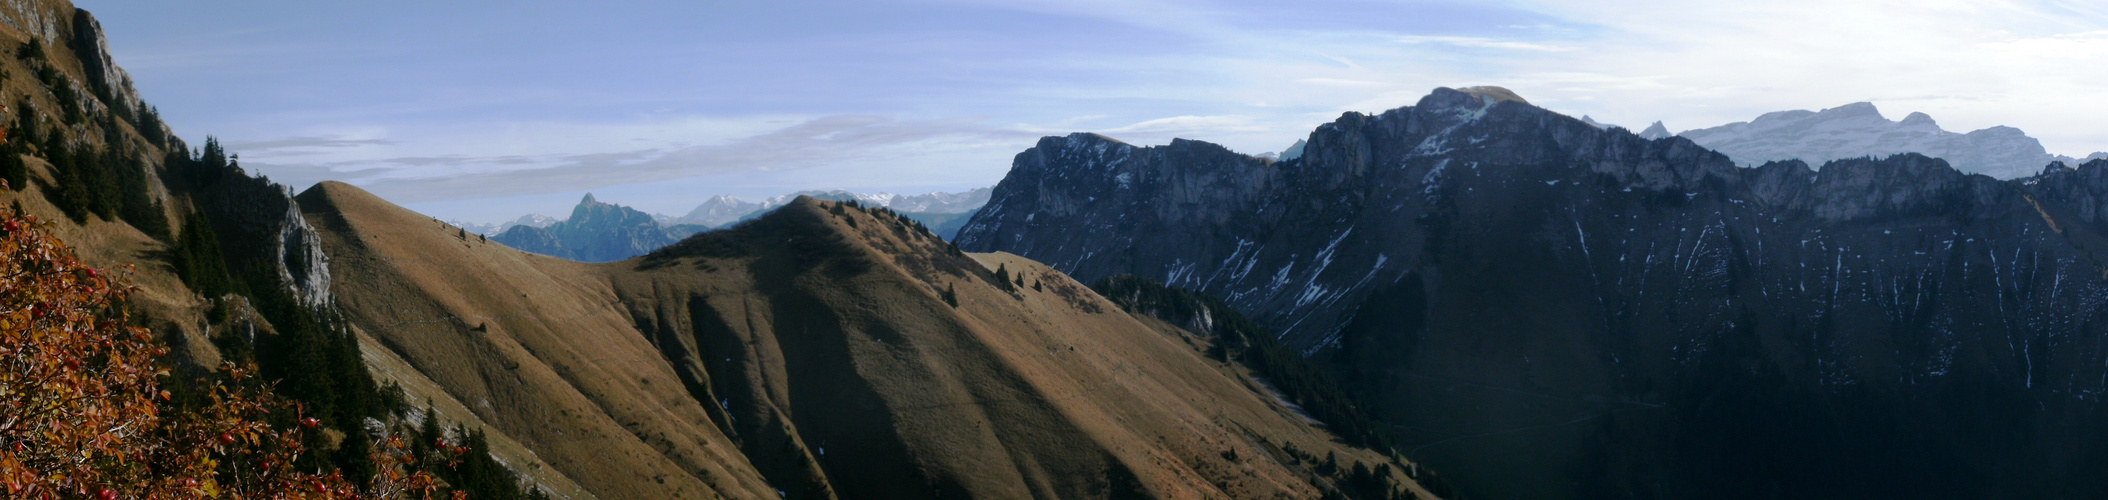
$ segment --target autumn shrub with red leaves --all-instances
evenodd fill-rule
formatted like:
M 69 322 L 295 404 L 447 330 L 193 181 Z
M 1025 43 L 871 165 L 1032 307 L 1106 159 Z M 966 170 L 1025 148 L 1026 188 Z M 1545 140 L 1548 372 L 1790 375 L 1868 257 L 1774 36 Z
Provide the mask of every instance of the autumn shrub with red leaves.
M 320 499 L 429 497 L 438 488 L 431 476 L 407 469 L 413 461 L 400 439 L 381 439 L 372 455 L 379 472 L 369 485 L 352 485 L 339 474 L 296 470 L 295 463 L 305 451 L 301 435 L 314 425 L 297 404 L 272 396 L 267 385 L 255 381 L 253 366 L 225 365 L 201 383 L 209 403 L 177 409 L 161 386 L 168 373 L 156 360 L 168 352 L 146 329 L 132 325 L 125 303 L 132 290 L 124 269 L 114 272 L 86 267 L 50 231 L 50 224 L 12 210 L 0 210 L 0 497 L 27 499 Z M 272 420 L 294 424 L 274 427 Z

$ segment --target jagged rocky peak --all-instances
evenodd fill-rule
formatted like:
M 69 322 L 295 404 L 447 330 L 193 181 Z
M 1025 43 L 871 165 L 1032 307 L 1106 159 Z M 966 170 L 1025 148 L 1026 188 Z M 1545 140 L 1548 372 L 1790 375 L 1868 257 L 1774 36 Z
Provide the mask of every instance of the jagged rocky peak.
M 1674 136 L 1666 127 L 1662 121 L 1655 121 L 1647 128 L 1638 134 L 1640 138 L 1652 140 L 1662 139 Z
M 573 209 L 569 218 L 540 227 L 524 224 L 513 225 L 491 237 L 495 241 L 519 250 L 587 262 L 605 262 L 631 258 L 672 243 L 687 233 L 677 234 L 662 226 L 653 216 L 626 206 L 601 202 L 588 192 Z
M 1655 140 L 1674 136 L 1675 134 L 1669 131 L 1662 121 L 1656 121 L 1636 135 L 1642 139 Z M 1580 121 L 1596 128 L 1606 130 L 1624 128 L 1617 125 L 1600 122 L 1587 115 L 1582 115 Z
M 1009 251 L 1048 262 L 1088 281 L 1116 274 L 1137 274 L 1177 286 L 1197 287 L 1216 294 L 1267 322 L 1315 312 L 1289 332 L 1297 342 L 1320 342 L 1342 310 L 1298 297 L 1290 283 L 1310 283 L 1329 268 L 1300 260 L 1345 256 L 1346 252 L 1325 252 L 1326 244 L 1342 237 L 1331 221 L 1363 217 L 1356 207 L 1425 207 L 1454 195 L 1441 187 L 1459 175 L 1529 184 L 1595 182 L 1598 174 L 1620 187 L 1681 193 L 1739 181 L 1728 159 L 1682 139 L 1645 141 L 1622 129 L 1605 130 L 1516 100 L 1488 98 L 1454 89 L 1438 88 L 1412 106 L 1375 114 L 1347 113 L 1310 134 L 1297 161 L 1268 163 L 1203 142 L 1181 140 L 1165 146 L 1136 148 L 1088 133 L 1046 138 L 1018 156 L 1011 173 L 997 188 L 990 205 L 963 227 L 956 241 L 971 251 Z M 1411 217 L 1371 221 L 1356 234 L 1413 234 Z M 1264 234 L 1278 241 L 1260 257 L 1256 246 Z M 1274 266 L 1270 272 L 1246 271 L 1247 266 Z M 1374 259 L 1377 254 L 1356 252 L 1356 258 Z
M 1285 149 L 1279 154 L 1278 159 L 1282 161 L 1286 161 L 1296 159 L 1302 157 L 1307 146 L 1307 141 L 1299 139 L 1289 147 Z

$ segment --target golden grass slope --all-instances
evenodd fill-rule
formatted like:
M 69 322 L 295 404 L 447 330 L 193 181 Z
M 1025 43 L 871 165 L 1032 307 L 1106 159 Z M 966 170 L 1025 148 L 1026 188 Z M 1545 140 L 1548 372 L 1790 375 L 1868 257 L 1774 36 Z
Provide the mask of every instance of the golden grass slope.
M 1203 358 L 1194 340 L 1168 324 L 1132 317 L 1059 272 L 1011 254 L 965 255 L 892 215 L 806 199 L 735 229 L 706 233 L 636 260 L 590 265 L 536 256 L 484 242 L 343 184 L 325 183 L 299 196 L 331 255 L 335 295 L 358 326 L 488 422 L 602 498 L 747 497 L 839 498 L 1314 498 L 1309 472 L 1280 451 L 1287 444 L 1320 457 L 1335 452 L 1343 463 L 1387 461 L 1376 454 L 1344 447 L 1258 389 L 1239 369 Z M 994 268 L 1025 284 L 997 285 Z
M 323 183 L 297 197 L 323 239 L 335 279 L 331 290 L 353 323 L 500 432 L 527 447 L 588 490 L 602 498 L 761 498 L 775 494 L 707 417 L 699 403 L 678 390 L 680 382 L 615 304 L 615 297 L 591 266 L 523 253 L 495 244 L 458 236 L 457 229 L 403 209 L 342 183 Z
M 1171 336 L 1150 328 L 1056 271 L 1011 255 L 949 256 L 945 243 L 857 209 L 834 214 L 830 203 L 804 200 L 745 227 L 703 235 L 637 262 L 642 272 L 616 278 L 617 288 L 647 330 L 671 332 L 670 339 L 695 339 L 683 364 L 719 376 L 710 386 L 740 421 L 763 421 L 780 428 L 737 426 L 742 433 L 790 434 L 799 438 L 756 456 L 811 456 L 838 490 L 877 498 L 953 491 L 980 498 L 1083 498 L 1135 492 L 1166 498 L 1314 497 L 1318 493 L 1288 468 L 1271 461 L 1259 440 L 1300 441 L 1303 449 L 1321 449 L 1330 438 L 1301 423 Z M 998 266 L 1026 277 L 1026 286 L 998 287 L 989 273 Z M 944 290 L 956 290 L 958 308 L 942 301 Z

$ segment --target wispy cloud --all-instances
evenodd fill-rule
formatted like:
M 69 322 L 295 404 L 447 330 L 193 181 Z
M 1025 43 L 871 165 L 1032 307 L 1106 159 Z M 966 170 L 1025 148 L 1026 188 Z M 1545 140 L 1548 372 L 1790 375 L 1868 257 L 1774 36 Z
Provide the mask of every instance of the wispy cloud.
M 237 151 L 259 152 L 292 149 L 342 148 L 395 144 L 395 141 L 380 139 L 354 139 L 337 136 L 295 136 L 256 141 L 238 142 L 231 142 L 225 145 L 228 148 Z
M 1386 83 L 1376 81 L 1339 78 L 1303 78 L 1295 80 L 1298 83 L 1327 86 L 1346 87 L 1378 87 L 1386 85 Z
M 329 164 L 264 164 L 260 167 L 281 176 L 342 178 L 395 200 L 410 202 L 576 191 L 615 185 L 645 183 L 696 176 L 809 169 L 855 159 L 911 157 L 916 148 L 935 148 L 1002 137 L 1024 137 L 1027 133 L 961 121 L 909 121 L 869 115 L 834 115 L 810 119 L 773 131 L 718 144 L 565 155 L 531 156 L 444 156 L 400 157 Z
M 1035 136 L 1097 130 L 1142 145 L 1184 136 L 1251 152 L 1275 151 L 1346 111 L 1374 112 L 1411 104 L 1435 86 L 1502 85 L 1543 107 L 1609 122 L 1694 128 L 1747 120 L 1769 110 L 1822 108 L 1871 99 L 1893 114 L 1924 110 L 1952 130 L 2015 125 L 2064 155 L 2108 149 L 2108 134 L 2094 121 L 2108 112 L 2108 99 L 2094 99 L 2108 75 L 2108 7 L 2082 0 L 1495 0 L 1486 2 L 1181 0 L 870 0 L 818 8 L 780 3 L 640 0 L 651 5 L 620 9 L 560 5 L 497 12 L 480 5 L 437 4 L 421 17 L 355 2 L 327 2 L 261 10 L 236 2 L 120 2 L 98 8 L 120 62 L 133 70 L 142 91 L 186 137 L 218 133 L 252 166 L 293 185 L 324 179 L 351 180 L 394 199 L 486 211 L 491 221 L 568 206 L 525 206 L 532 194 L 681 185 L 664 196 L 767 195 L 807 188 L 875 189 L 994 182 Z
M 1107 133 L 1171 133 L 1204 134 L 1208 132 L 1230 132 L 1260 130 L 1251 117 L 1245 116 L 1229 115 L 1225 116 L 1179 116 L 1153 119 L 1103 130 Z
M 1575 47 L 1544 43 L 1488 38 L 1456 36 L 1404 36 L 1396 38 L 1399 42 L 1409 44 L 1439 44 L 1457 47 L 1542 52 L 1569 52 L 1581 49 Z

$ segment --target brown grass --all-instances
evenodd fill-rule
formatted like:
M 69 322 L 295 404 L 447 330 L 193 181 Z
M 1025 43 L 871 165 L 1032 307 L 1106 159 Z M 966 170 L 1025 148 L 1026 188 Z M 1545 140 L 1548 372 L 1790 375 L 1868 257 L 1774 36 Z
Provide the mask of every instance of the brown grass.
M 1165 498 L 1308 498 L 1318 496 L 1304 465 L 1292 465 L 1279 451 L 1284 444 L 1320 456 L 1333 451 L 1344 461 L 1385 462 L 1382 456 L 1343 446 L 1260 391 L 1240 369 L 1206 359 L 1194 341 L 1172 326 L 1128 315 L 1055 270 L 1011 254 L 952 254 L 947 244 L 884 215 L 807 199 L 736 229 L 707 233 L 643 258 L 594 266 L 527 254 L 492 243 L 459 240 L 454 229 L 343 184 L 325 183 L 299 196 L 304 209 L 325 238 L 339 302 L 375 342 L 488 424 L 601 498 L 772 497 L 781 488 L 793 497 L 914 497 L 955 494 L 984 498 L 1102 498 L 1130 492 Z M 1027 286 L 1005 291 L 992 283 L 996 266 L 1027 275 Z M 947 288 L 957 290 L 957 308 L 939 296 Z

